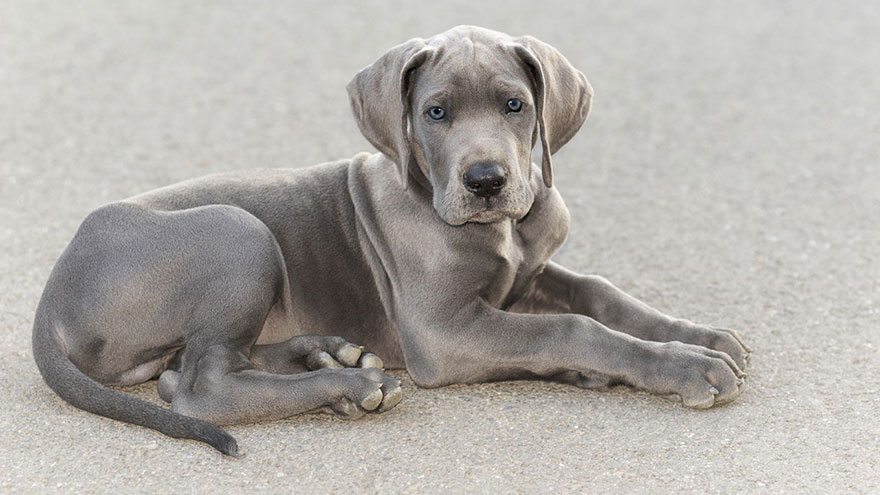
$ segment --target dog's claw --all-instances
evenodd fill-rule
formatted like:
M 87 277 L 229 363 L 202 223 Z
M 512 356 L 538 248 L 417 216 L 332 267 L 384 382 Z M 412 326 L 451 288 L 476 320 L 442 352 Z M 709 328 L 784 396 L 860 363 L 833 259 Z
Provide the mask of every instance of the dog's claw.
M 712 386 L 711 385 L 709 390 L 712 395 L 718 395 L 720 392 L 716 387 Z

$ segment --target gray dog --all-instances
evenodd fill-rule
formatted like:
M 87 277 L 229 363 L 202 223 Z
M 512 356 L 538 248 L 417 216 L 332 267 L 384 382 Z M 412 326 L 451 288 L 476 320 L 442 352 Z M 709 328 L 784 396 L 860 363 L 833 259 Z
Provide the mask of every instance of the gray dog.
M 734 333 L 666 316 L 625 294 L 600 277 L 576 274 L 549 260 L 566 238 L 570 215 L 552 182 L 551 155 L 572 138 L 587 118 L 593 93 L 587 79 L 553 48 L 531 37 L 514 38 L 481 28 L 461 26 L 427 39 L 414 39 L 393 48 L 354 77 L 348 88 L 354 115 L 363 134 L 380 152 L 300 170 L 277 169 L 220 174 L 172 185 L 100 208 L 88 216 L 51 273 L 35 317 L 32 346 L 39 370 L 50 387 L 71 405 L 111 418 L 152 428 L 170 436 L 205 441 L 227 455 L 238 455 L 235 440 L 216 425 L 279 419 L 322 409 L 349 418 L 394 407 L 401 399 L 400 382 L 382 372 L 382 366 L 405 368 L 419 387 L 527 378 L 553 379 L 595 390 L 622 383 L 658 394 L 678 396 L 687 407 L 706 408 L 733 400 L 742 390 L 748 349 Z M 136 384 L 158 377 L 159 396 L 171 403 L 170 411 L 106 387 Z M 532 165 L 531 151 L 540 139 L 542 166 Z

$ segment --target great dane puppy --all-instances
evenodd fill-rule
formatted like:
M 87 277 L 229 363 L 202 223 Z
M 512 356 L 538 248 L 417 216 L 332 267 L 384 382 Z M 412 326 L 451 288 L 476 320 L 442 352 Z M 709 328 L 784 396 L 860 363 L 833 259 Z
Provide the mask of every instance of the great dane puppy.
M 587 79 L 552 47 L 529 36 L 517 38 L 477 27 L 461 26 L 427 39 L 414 39 L 395 47 L 357 74 L 347 87 L 355 117 L 364 135 L 380 152 L 308 168 L 232 172 L 186 181 L 101 207 L 87 217 L 52 271 L 35 316 L 32 351 L 47 385 L 72 405 L 107 417 L 152 428 L 170 436 L 205 441 L 229 456 L 238 454 L 235 440 L 215 425 L 278 419 L 313 410 L 327 410 L 349 418 L 394 407 L 401 398 L 400 382 L 382 372 L 383 361 L 349 342 L 364 344 L 391 368 L 404 368 L 421 387 L 527 378 L 560 380 L 595 390 L 622 383 L 658 394 L 677 396 L 689 407 L 705 408 L 732 400 L 741 392 L 748 349 L 734 333 L 666 316 L 618 290 L 603 278 L 576 274 L 549 260 L 566 238 L 570 216 L 552 180 L 551 155 L 573 137 L 587 118 L 593 93 Z M 160 396 L 171 403 L 170 411 L 110 389 L 158 378 Z M 531 152 L 540 140 L 541 167 L 531 164 Z

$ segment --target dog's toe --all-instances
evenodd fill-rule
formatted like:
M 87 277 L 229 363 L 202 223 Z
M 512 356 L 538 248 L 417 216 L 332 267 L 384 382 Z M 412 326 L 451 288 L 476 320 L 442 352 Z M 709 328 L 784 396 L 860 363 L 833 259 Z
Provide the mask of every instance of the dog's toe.
M 318 349 L 309 354 L 306 360 L 306 364 L 310 370 L 329 369 L 340 369 L 345 367 L 336 360 L 328 353 L 322 350 Z
M 334 353 L 337 361 L 346 367 L 355 367 L 357 365 L 362 353 L 363 347 L 354 345 L 346 342 Z
M 384 363 L 381 358 L 372 353 L 366 352 L 361 355 L 358 364 L 358 366 L 362 368 L 375 368 L 380 370 L 384 370 Z
M 396 383 L 392 384 L 390 388 L 386 389 L 386 385 L 383 385 L 384 396 L 378 410 L 380 412 L 384 412 L 393 408 L 402 401 L 402 389 L 399 381 L 394 380 Z
M 368 411 L 372 411 L 377 409 L 383 401 L 383 394 L 381 389 L 377 389 L 371 393 L 360 402 L 360 406 L 364 409 Z
M 341 399 L 330 406 L 330 408 L 336 416 L 342 419 L 351 420 L 359 419 L 366 414 L 366 411 L 349 399 Z

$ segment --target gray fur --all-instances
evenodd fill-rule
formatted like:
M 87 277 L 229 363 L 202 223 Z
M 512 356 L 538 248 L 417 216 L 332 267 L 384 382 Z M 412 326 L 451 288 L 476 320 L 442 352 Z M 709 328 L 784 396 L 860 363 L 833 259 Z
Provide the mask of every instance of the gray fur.
M 406 368 L 417 385 L 428 387 L 528 377 L 561 380 L 592 389 L 623 383 L 659 394 L 679 396 L 686 406 L 702 408 L 732 400 L 741 392 L 748 350 L 735 334 L 663 315 L 625 294 L 600 277 L 575 274 L 549 261 L 567 235 L 569 215 L 552 181 L 551 155 L 574 135 L 587 117 L 593 91 L 585 77 L 552 47 L 530 37 L 519 38 L 465 25 L 428 39 L 398 45 L 359 73 L 348 86 L 355 117 L 366 138 L 381 151 L 310 168 L 231 172 L 183 182 L 102 207 L 87 217 L 53 270 L 36 313 L 33 354 L 48 385 L 72 405 L 109 417 L 153 428 L 171 436 L 202 440 L 230 455 L 237 455 L 235 440 L 214 425 L 278 419 L 309 411 L 326 409 L 348 419 L 394 407 L 401 398 L 400 383 L 382 372 L 381 367 Z M 484 198 L 467 191 L 460 177 L 470 166 L 494 163 L 507 180 L 499 194 Z M 124 395 L 106 385 L 130 385 L 159 377 L 159 396 L 172 403 L 170 411 Z M 437 122 L 425 116 L 430 106 L 443 106 L 448 118 Z M 541 168 L 531 163 L 530 153 L 540 138 L 543 154 Z M 508 99 L 516 97 L 524 103 L 521 111 L 506 112 Z

